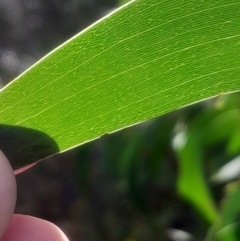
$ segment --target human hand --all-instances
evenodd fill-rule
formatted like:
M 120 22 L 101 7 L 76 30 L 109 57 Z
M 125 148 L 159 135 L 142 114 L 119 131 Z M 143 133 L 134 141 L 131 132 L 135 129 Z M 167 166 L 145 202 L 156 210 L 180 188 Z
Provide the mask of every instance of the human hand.
M 58 227 L 51 223 L 47 221 L 37 218 L 29 216 L 23 215 L 13 214 L 15 208 L 16 200 L 16 183 L 14 174 L 10 164 L 8 160 L 0 150 L 0 241 L 68 241 L 67 237 L 64 234 Z

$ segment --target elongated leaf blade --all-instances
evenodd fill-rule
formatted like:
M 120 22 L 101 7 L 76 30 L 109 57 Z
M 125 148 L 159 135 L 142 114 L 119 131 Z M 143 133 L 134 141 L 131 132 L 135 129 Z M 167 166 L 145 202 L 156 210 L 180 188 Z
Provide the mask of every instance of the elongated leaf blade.
M 182 146 L 177 148 L 176 153 L 178 158 L 179 164 L 178 189 L 180 195 L 195 207 L 198 211 L 205 219 L 209 224 L 213 224 L 216 219 L 218 215 L 211 194 L 204 177 L 203 166 L 203 161 L 202 148 L 200 138 L 200 134 L 197 134 L 196 130 L 196 126 L 192 126 L 189 131 L 184 134 L 182 133 L 186 137 L 182 137 Z
M 43 132 L 56 142 L 60 151 L 64 151 L 82 143 L 95 139 L 105 133 L 114 131 L 163 114 L 192 103 L 225 92 L 240 90 L 240 16 L 239 12 L 240 4 L 239 0 L 224 0 L 220 1 L 206 0 L 202 1 L 194 0 L 187 1 L 181 0 L 166 1 L 162 0 L 136 0 L 98 22 L 64 44 L 48 55 L 23 74 L 1 92 L 0 109 L 0 120 L 2 124 L 34 129 Z M 37 145 L 39 139 L 34 139 L 32 145 Z M 37 161 L 32 158 L 30 162 Z

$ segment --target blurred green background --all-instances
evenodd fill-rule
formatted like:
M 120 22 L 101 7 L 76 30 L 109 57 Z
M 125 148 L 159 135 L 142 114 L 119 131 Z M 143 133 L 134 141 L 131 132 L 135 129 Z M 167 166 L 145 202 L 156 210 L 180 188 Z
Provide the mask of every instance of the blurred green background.
M 16 212 L 40 217 L 53 222 L 63 229 L 71 241 L 150 241 L 229 240 L 239 240 L 240 194 L 239 178 L 240 172 L 240 97 L 238 93 L 227 95 L 220 93 L 218 97 L 187 107 L 166 115 L 111 134 L 107 134 L 94 141 L 43 161 L 30 170 L 17 176 L 18 190 L 18 200 Z M 2 87 L 54 48 L 93 22 L 113 10 L 125 1 L 103 0 L 50 0 L 46 1 L 34 0 L 0 0 L 0 83 Z

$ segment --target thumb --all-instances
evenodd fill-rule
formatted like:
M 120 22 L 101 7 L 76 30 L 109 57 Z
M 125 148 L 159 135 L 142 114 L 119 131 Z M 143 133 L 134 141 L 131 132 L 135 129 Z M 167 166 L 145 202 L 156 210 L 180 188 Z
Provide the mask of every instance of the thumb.
M 16 182 L 14 174 L 11 166 L 8 160 L 1 150 L 0 153 L 0 239 L 1 239 L 12 218 L 12 217 L 16 203 Z

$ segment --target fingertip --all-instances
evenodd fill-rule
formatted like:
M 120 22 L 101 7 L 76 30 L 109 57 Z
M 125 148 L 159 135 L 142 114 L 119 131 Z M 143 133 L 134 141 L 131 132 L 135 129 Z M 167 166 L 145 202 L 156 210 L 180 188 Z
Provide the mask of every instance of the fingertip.
M 1 239 L 10 222 L 15 208 L 16 202 L 17 191 L 16 188 L 16 182 L 14 174 L 11 166 L 8 160 L 1 150 L 0 151 L 0 239 Z
M 2 241 L 37 241 L 41 240 L 54 241 L 69 241 L 68 239 L 62 231 L 55 225 L 50 222 L 47 221 L 42 219 L 24 215 L 14 214 L 14 215 L 10 224 L 5 234 L 1 240 Z

